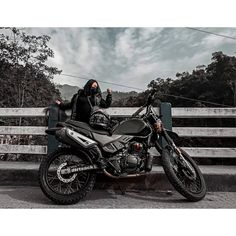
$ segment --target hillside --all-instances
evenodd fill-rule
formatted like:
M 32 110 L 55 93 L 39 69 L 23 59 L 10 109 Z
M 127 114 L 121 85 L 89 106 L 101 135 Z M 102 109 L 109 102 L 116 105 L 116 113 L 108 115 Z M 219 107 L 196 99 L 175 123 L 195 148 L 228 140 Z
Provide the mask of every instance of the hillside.
M 76 86 L 72 86 L 67 84 L 62 84 L 64 85 L 56 85 L 56 88 L 60 90 L 61 96 L 63 100 L 69 100 L 73 97 L 71 96 L 76 93 L 79 89 L 80 88 Z M 113 102 L 118 100 L 127 98 L 131 96 L 137 96 L 138 94 L 138 93 L 134 91 L 128 92 L 124 92 L 114 91 L 112 92 Z M 103 98 L 105 98 L 107 93 L 105 92 L 102 93 Z
M 64 100 L 69 100 L 73 97 L 71 96 L 76 93 L 79 89 L 80 88 L 76 86 L 72 86 L 67 84 L 62 84 L 64 85 L 57 84 L 56 87 L 60 92 L 61 94 L 61 98 Z

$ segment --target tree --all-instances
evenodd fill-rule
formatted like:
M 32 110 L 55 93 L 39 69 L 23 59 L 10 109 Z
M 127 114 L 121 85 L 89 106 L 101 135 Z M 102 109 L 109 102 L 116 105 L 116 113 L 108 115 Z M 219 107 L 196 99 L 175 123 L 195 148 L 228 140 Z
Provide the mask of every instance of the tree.
M 54 56 L 53 50 L 49 48 L 48 44 L 50 37 L 46 35 L 36 36 L 32 35 L 28 35 L 24 32 L 15 28 L 0 28 L 0 103 L 0 107 L 43 107 L 47 106 L 55 100 L 55 98 L 60 98 L 60 93 L 52 81 L 53 76 L 62 72 L 55 67 L 47 66 L 47 59 Z M 7 120 L 7 124 L 20 125 L 41 125 L 46 121 L 41 118 L 27 119 L 27 118 L 16 120 L 12 118 Z M 19 137 L 19 144 L 29 138 L 27 137 L 23 138 Z M 39 136 L 35 139 L 45 142 Z
M 210 74 L 212 83 L 216 83 L 217 85 L 215 86 L 229 98 L 231 99 L 231 93 L 233 96 L 233 103 L 232 101 L 227 99 L 226 101 L 228 104 L 232 104 L 232 102 L 235 107 L 236 105 L 236 57 L 232 56 L 227 56 L 220 51 L 212 54 L 212 61 L 213 61 L 207 68 L 207 72 Z
M 55 67 L 51 67 L 46 64 L 46 62 L 49 58 L 54 56 L 53 50 L 49 48 L 47 44 L 51 38 L 46 35 L 39 36 L 29 35 L 18 29 L 14 28 L 1 28 L 2 33 L 0 35 L 0 80 L 2 87 L 1 95 L 3 99 L 0 99 L 1 102 L 0 106 L 11 106 L 22 107 L 32 105 L 36 106 L 43 103 L 39 102 L 35 95 L 40 95 L 40 100 L 46 102 L 46 98 L 49 99 L 47 94 L 56 93 L 59 97 L 59 93 L 51 82 L 54 75 L 58 74 L 62 72 Z M 50 98 L 47 102 L 51 100 Z

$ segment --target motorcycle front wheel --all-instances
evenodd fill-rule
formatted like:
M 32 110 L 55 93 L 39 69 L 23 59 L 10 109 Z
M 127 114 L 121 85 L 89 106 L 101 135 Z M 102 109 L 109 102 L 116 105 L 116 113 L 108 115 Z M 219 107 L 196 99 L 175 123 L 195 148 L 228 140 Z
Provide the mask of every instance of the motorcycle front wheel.
M 181 153 L 185 163 L 185 165 L 181 164 L 179 160 L 179 154 L 173 150 L 173 148 L 167 145 L 162 152 L 162 164 L 166 175 L 170 182 L 177 191 L 186 198 L 190 201 L 194 202 L 199 201 L 205 197 L 206 193 L 206 185 L 202 174 L 199 168 L 192 158 L 183 150 L 180 148 Z
M 46 196 L 50 199 L 57 204 L 64 204 L 62 205 L 74 204 L 78 202 L 86 196 L 88 192 L 92 190 L 94 186 L 96 178 L 96 173 L 90 171 L 86 171 L 67 174 L 62 174 L 61 170 L 68 168 L 70 166 L 77 166 L 82 167 L 91 164 L 85 153 L 75 151 L 69 148 L 60 148 L 45 158 L 42 162 L 39 169 L 39 182 L 41 189 Z

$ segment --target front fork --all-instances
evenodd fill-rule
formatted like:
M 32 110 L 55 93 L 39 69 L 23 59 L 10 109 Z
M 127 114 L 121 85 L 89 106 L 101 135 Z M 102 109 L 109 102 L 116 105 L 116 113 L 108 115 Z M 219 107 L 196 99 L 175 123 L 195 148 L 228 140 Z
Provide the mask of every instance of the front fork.
M 185 159 L 181 151 L 175 144 L 173 140 L 168 134 L 164 128 L 161 133 L 159 135 L 159 139 L 163 137 L 165 140 L 167 144 L 177 155 L 178 159 L 176 158 L 174 158 L 175 161 L 177 165 L 182 165 L 180 166 L 184 169 L 188 169 L 188 172 L 189 170 L 191 174 L 195 176 L 195 172 L 192 167 Z M 156 139 L 155 146 L 155 147 L 160 154 L 162 155 L 163 147 L 162 148 L 160 144 Z

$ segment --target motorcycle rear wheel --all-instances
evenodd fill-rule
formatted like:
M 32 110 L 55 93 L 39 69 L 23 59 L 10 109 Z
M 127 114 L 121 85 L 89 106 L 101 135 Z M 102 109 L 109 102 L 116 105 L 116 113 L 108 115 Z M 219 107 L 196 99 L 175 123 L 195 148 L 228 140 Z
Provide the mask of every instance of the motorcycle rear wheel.
M 205 181 L 201 172 L 199 168 L 192 158 L 183 150 L 180 148 L 181 153 L 183 157 L 188 164 L 194 172 L 195 177 L 194 178 L 187 174 L 181 167 L 181 165 L 176 164 L 176 162 L 174 158 L 179 158 L 173 155 L 177 155 L 170 146 L 166 146 L 162 152 L 162 164 L 166 175 L 170 182 L 177 191 L 187 199 L 190 201 L 195 202 L 202 200 L 205 197 L 206 193 L 206 186 Z
M 78 165 L 83 166 L 91 164 L 85 153 L 75 151 L 69 148 L 60 148 L 52 153 L 45 159 L 42 162 L 39 169 L 39 181 L 40 187 L 44 194 L 51 200 L 57 204 L 65 205 L 74 204 L 78 202 L 86 196 L 93 188 L 95 183 L 96 177 L 96 173 L 91 171 L 87 171 L 70 174 L 61 175 L 60 172 L 61 169 L 68 167 L 68 165 Z

